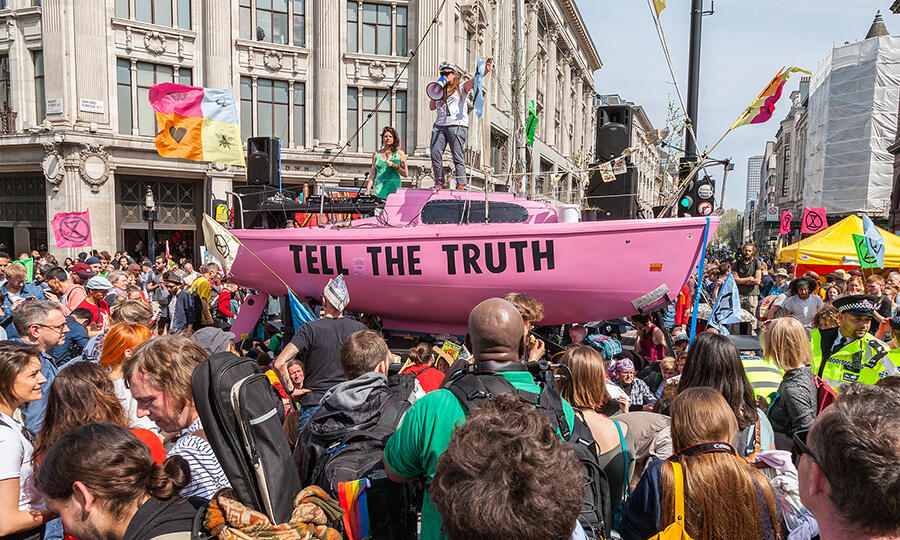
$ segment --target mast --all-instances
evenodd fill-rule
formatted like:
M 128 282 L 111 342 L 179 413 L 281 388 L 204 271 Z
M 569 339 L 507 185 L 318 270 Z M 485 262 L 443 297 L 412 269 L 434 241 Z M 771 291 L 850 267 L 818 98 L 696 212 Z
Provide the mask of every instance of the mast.
M 524 6 L 524 0 L 514 0 L 514 38 L 511 94 L 513 119 L 513 144 L 512 152 L 513 158 L 512 163 L 516 174 L 514 178 L 514 193 L 521 189 L 519 183 L 520 179 L 519 174 L 524 170 L 524 120 L 523 116 L 524 112 L 523 57 L 525 45 L 524 41 L 523 20 L 525 11 Z

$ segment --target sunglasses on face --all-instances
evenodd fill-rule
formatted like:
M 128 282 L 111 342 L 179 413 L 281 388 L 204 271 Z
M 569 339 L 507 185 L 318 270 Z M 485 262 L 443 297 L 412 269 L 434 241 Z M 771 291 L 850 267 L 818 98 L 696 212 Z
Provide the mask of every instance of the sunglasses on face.
M 804 430 L 802 431 L 795 432 L 792 438 L 793 442 L 792 450 L 792 454 L 798 463 L 802 455 L 805 454 L 815 461 L 816 459 L 810 448 L 808 446 L 806 441 L 810 430 Z
M 442 71 L 441 70 L 440 75 L 444 75 L 444 76 L 448 75 L 452 73 L 455 73 L 451 70 L 445 70 L 447 71 Z

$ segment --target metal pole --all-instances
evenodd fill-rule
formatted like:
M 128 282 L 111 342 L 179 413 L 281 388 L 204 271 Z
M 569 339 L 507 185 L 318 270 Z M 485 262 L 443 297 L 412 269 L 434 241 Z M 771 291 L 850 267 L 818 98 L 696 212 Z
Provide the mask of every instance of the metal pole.
M 155 245 L 154 230 L 153 226 L 155 210 L 153 209 L 147 209 L 148 217 L 148 252 L 151 263 L 155 262 Z
M 692 344 L 696 333 L 696 327 L 698 315 L 700 296 L 702 289 L 702 282 L 705 258 L 707 249 L 707 244 L 710 221 L 710 217 L 705 217 L 706 221 L 702 239 L 702 247 L 698 270 L 697 281 L 695 288 L 695 297 L 691 320 L 691 325 L 689 337 L 689 346 Z
M 523 62 L 524 34 L 522 25 L 524 14 L 524 0 L 514 0 L 514 44 L 512 88 L 513 126 L 513 165 L 515 173 L 515 186 L 517 191 L 524 161 L 522 157 L 522 131 L 525 125 L 522 118 L 523 110 L 524 87 L 522 83 L 523 79 Z
M 698 111 L 701 35 L 701 31 L 703 11 L 703 0 L 692 0 L 691 5 L 689 60 L 687 103 L 687 116 L 694 132 L 699 138 L 698 125 Z M 696 162 L 698 157 L 696 143 L 692 137 L 688 136 L 685 140 L 685 160 Z

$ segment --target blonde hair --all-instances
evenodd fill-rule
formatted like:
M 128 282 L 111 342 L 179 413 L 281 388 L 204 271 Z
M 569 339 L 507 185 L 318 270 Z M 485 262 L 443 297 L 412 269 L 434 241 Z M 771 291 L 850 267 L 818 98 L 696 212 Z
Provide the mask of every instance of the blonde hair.
M 142 372 L 151 385 L 163 391 L 168 399 L 175 403 L 180 413 L 185 408 L 193 405 L 191 382 L 191 376 L 196 366 L 209 356 L 205 350 L 189 339 L 178 335 L 156 336 L 143 343 L 135 350 L 130 358 L 126 358 L 122 364 L 124 378 L 128 381 L 138 371 Z
M 659 362 L 661 370 L 671 370 L 676 369 L 677 362 L 675 358 L 670 356 L 666 356 Z
M 522 293 L 510 292 L 503 296 L 503 299 L 513 304 L 520 313 L 526 323 L 536 323 L 543 319 L 543 305 L 537 300 Z
M 771 360 L 784 371 L 810 365 L 812 360 L 812 354 L 805 328 L 799 321 L 792 317 L 785 317 L 774 320 L 764 331 L 761 340 L 765 358 Z

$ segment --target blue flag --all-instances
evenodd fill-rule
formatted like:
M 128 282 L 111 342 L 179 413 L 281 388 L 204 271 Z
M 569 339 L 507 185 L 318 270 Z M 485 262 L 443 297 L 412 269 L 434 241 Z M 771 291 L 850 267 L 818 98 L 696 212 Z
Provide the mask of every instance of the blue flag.
M 872 221 L 867 215 L 862 214 L 863 226 L 863 231 L 869 253 L 875 256 L 878 268 L 884 268 L 884 264 L 885 246 L 883 237 L 878 229 Z
M 486 60 L 480 59 L 478 62 L 474 79 L 474 84 L 473 88 L 474 94 L 474 107 L 476 114 L 479 118 L 483 117 L 484 111 L 484 93 L 482 87 L 486 63 Z
M 308 307 L 299 301 L 289 289 L 288 292 L 290 307 L 293 323 L 295 333 L 302 324 L 313 321 L 316 319 L 315 317 Z
M 742 309 L 740 303 L 740 295 L 736 284 L 734 280 L 733 274 L 729 273 L 726 277 L 721 287 L 710 314 L 709 325 L 717 329 L 725 335 L 729 334 L 727 325 L 742 322 Z

